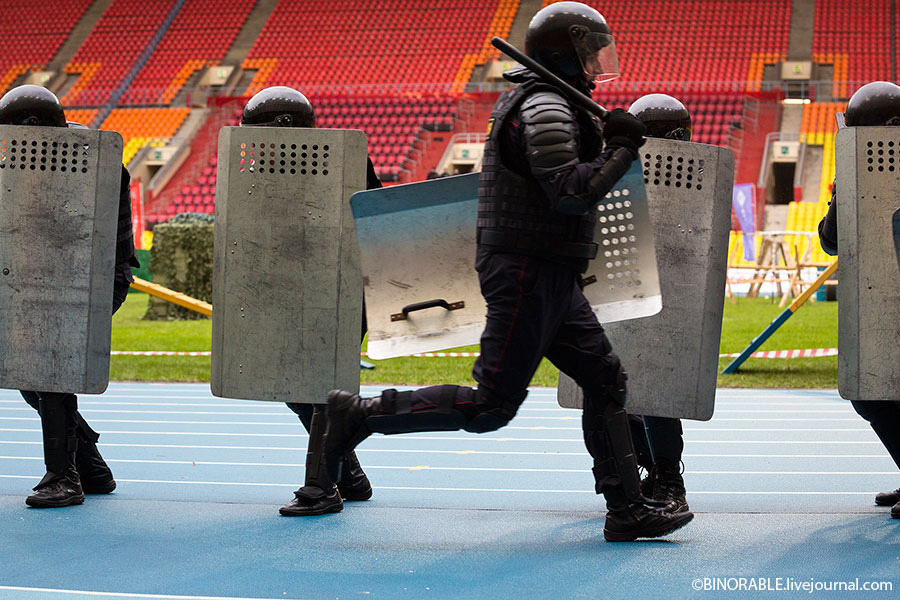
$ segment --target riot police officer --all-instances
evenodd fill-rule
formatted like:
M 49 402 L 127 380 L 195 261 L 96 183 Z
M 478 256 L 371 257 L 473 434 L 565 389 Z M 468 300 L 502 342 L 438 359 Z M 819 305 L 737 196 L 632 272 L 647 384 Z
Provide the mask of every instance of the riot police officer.
M 680 419 L 644 415 L 642 419 L 646 431 L 633 430 L 635 447 L 639 448 L 645 443 L 649 443 L 649 464 L 645 465 L 649 474 L 642 480 L 641 489 L 644 496 L 664 503 L 676 512 L 689 511 L 684 482 L 680 469 L 684 445 L 682 425 Z M 646 137 L 690 141 L 692 134 L 692 120 L 689 112 L 679 100 L 666 94 L 648 94 L 634 101 L 628 111 L 647 126 Z
M 884 81 L 876 81 L 864 85 L 851 96 L 844 116 L 846 125 L 850 127 L 861 126 L 900 126 L 900 87 L 893 83 Z M 900 401 L 857 401 L 850 401 L 857 413 L 869 423 L 882 442 L 897 466 L 900 467 Z M 832 186 L 832 195 L 828 211 L 819 224 L 818 229 L 821 246 L 827 254 L 838 255 L 836 181 Z M 878 493 L 875 497 L 875 504 L 883 506 L 891 506 L 891 517 L 900 518 L 900 488 L 894 491 Z
M 324 471 L 321 452 L 324 433 L 324 404 L 287 403 L 288 407 L 296 414 L 310 436 L 307 455 L 304 485 L 295 492 L 295 498 L 280 509 L 280 514 L 287 516 L 309 516 L 341 511 L 343 507 L 343 500 L 354 501 L 368 500 L 372 495 L 371 485 L 353 451 L 346 452 L 343 458 L 343 477 L 334 485 Z M 242 113 L 241 126 L 292 127 L 316 128 L 316 119 L 313 106 L 303 94 L 291 87 L 275 86 L 260 91 L 249 100 Z M 367 160 L 367 189 L 381 188 L 382 184 L 376 175 L 371 160 Z M 367 330 L 365 313 L 363 309 L 361 341 Z
M 686 524 L 694 516 L 688 512 L 676 514 L 647 505 L 642 497 L 625 407 L 627 376 L 580 288 L 580 277 L 598 249 L 593 240 L 595 206 L 638 157 L 637 149 L 643 142 L 644 124 L 622 110 L 613 111 L 604 126 L 526 68 L 509 71 L 505 77 L 519 86 L 501 95 L 489 120 L 479 195 L 476 268 L 487 307 L 487 323 L 481 339 L 481 352 L 472 372 L 478 388 L 450 385 L 434 386 L 412 391 L 385 390 L 380 397 L 366 399 L 339 389 L 329 394 L 325 457 L 332 480 L 342 477 L 341 456 L 374 432 L 389 434 L 439 430 L 494 431 L 509 423 L 526 397 L 528 384 L 544 355 L 585 389 L 583 427 L 585 444 L 594 461 L 595 490 L 605 495 L 609 511 L 603 533 L 608 541 L 623 541 L 664 535 Z M 595 10 L 578 2 L 560 2 L 541 9 L 529 24 L 525 53 L 588 96 L 596 79 L 611 79 L 619 74 L 613 40 L 605 19 Z
M 41 420 L 46 474 L 34 489 L 35 493 L 26 498 L 27 505 L 38 508 L 51 508 L 84 503 L 85 494 L 109 494 L 116 488 L 116 482 L 96 446 L 99 436 L 89 425 L 77 409 L 77 397 L 71 393 L 24 391 L 20 392 L 29 405 L 39 412 Z M 86 128 L 80 124 L 66 121 L 64 111 L 56 96 L 45 88 L 35 85 L 22 85 L 7 92 L 0 100 L 0 124 L 55 127 Z M 113 294 L 113 314 L 125 300 L 133 277 L 130 268 L 140 266 L 135 254 L 132 225 L 129 172 L 123 166 L 120 187 Z

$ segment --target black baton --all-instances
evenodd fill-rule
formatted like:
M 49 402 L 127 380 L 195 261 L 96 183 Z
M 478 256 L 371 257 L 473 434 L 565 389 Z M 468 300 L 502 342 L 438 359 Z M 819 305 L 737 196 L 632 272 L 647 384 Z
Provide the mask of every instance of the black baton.
M 491 39 L 492 45 L 535 73 L 546 82 L 560 89 L 568 99 L 585 110 L 605 121 L 610 112 L 595 102 L 589 97 L 566 82 L 506 41 L 496 36 Z

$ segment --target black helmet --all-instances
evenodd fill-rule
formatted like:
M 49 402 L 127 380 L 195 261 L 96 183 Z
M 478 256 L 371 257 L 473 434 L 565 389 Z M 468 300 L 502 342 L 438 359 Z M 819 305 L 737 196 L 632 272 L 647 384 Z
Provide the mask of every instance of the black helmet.
M 307 98 L 297 90 L 284 86 L 274 86 L 262 90 L 256 94 L 247 102 L 242 114 L 241 125 L 291 127 L 315 127 L 316 121 L 313 107 Z
M 547 6 L 537 12 L 530 22 L 526 36 L 525 53 L 558 76 L 565 77 L 586 77 L 590 80 L 608 81 L 619 76 L 618 65 L 613 37 L 605 19 L 597 10 L 578 2 L 559 2 Z
M 63 109 L 56 95 L 42 86 L 28 84 L 19 86 L 10 90 L 0 98 L 0 124 L 15 125 L 44 126 L 66 127 L 67 123 Z
M 867 84 L 858 89 L 850 98 L 845 114 L 845 121 L 847 126 L 869 126 L 900 125 L 900 86 L 886 81 L 875 81 Z
M 689 112 L 683 104 L 674 97 L 664 94 L 648 94 L 637 99 L 627 111 L 644 123 L 647 128 L 646 137 L 659 138 L 686 141 L 690 141 L 692 134 L 692 120 Z

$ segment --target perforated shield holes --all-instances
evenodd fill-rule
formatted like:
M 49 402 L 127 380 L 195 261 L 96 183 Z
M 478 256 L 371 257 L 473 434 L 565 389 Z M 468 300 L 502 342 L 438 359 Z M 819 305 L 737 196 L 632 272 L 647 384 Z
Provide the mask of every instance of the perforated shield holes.
M 252 174 L 269 174 L 312 176 L 329 176 L 329 145 L 261 142 L 240 142 L 239 173 Z
M 87 174 L 91 160 L 91 154 L 96 151 L 88 143 L 52 141 L 20 138 L 0 139 L 0 169 L 9 169 L 59 172 L 73 174 Z
M 644 181 L 646 185 L 703 190 L 704 159 L 687 158 L 679 156 L 645 153 L 643 162 L 644 168 Z
M 603 258 L 605 285 L 611 290 L 637 287 L 641 286 L 638 245 L 635 231 L 634 214 L 631 209 L 632 203 L 628 198 L 630 193 L 628 189 L 617 189 L 607 194 L 605 203 L 598 204 L 598 224 L 600 235 L 600 252 Z
M 866 142 L 867 172 L 894 172 L 896 167 L 896 156 L 897 146 L 893 140 L 879 140 Z

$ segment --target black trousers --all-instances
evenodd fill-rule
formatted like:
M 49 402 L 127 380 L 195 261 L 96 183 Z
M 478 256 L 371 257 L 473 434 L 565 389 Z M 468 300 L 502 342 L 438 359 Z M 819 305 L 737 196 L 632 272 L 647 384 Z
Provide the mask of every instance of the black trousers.
M 477 432 L 493 430 L 505 424 L 512 418 L 527 395 L 527 387 L 544 356 L 575 380 L 585 392 L 583 423 L 585 443 L 595 462 L 594 469 L 597 493 L 621 493 L 622 485 L 611 455 L 612 448 L 601 417 L 607 404 L 614 401 L 610 389 L 620 383 L 620 364 L 602 328 L 580 288 L 578 275 L 571 267 L 540 258 L 509 254 L 492 254 L 479 263 L 479 278 L 482 293 L 487 303 L 487 323 L 481 338 L 480 356 L 474 364 L 473 377 L 480 385 L 478 390 L 459 386 L 431 386 L 409 393 L 386 390 L 382 397 L 382 412 L 396 415 L 452 410 L 464 416 L 464 422 L 446 427 Z M 404 431 L 426 430 L 411 426 Z
M 681 461 L 684 446 L 682 425 L 680 419 L 660 417 L 633 415 L 629 415 L 629 421 L 638 464 L 645 469 L 649 471 L 653 463 L 661 459 L 677 464 Z
M 900 401 L 852 401 L 851 403 L 858 414 L 868 421 L 896 464 L 900 469 Z

